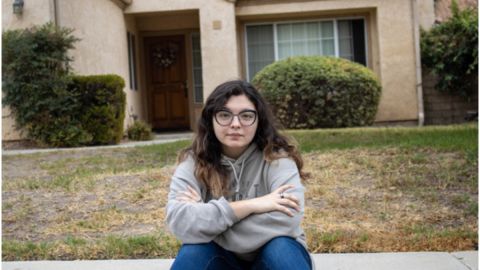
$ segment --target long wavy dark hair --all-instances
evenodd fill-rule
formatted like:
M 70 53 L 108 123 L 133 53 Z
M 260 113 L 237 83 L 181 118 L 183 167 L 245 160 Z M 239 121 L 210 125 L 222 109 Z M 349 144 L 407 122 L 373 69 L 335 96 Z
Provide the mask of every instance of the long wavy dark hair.
M 263 153 L 265 159 L 269 162 L 282 157 L 289 157 L 294 160 L 299 170 L 302 179 L 306 178 L 307 174 L 302 171 L 303 165 L 303 161 L 296 145 L 292 143 L 292 139 L 279 133 L 280 126 L 275 119 L 267 103 L 253 85 L 247 82 L 240 80 L 236 80 L 226 82 L 218 86 L 208 97 L 197 125 L 197 131 L 191 146 L 181 151 L 178 158 L 178 163 L 186 159 L 187 155 L 191 154 L 195 161 L 196 166 L 194 174 L 198 181 L 205 186 L 213 197 L 219 197 L 228 195 L 228 184 L 229 170 L 221 164 L 222 146 L 214 133 L 213 120 L 215 113 L 222 109 L 231 96 L 245 95 L 254 105 L 256 109 L 258 117 L 258 126 L 253 141 Z

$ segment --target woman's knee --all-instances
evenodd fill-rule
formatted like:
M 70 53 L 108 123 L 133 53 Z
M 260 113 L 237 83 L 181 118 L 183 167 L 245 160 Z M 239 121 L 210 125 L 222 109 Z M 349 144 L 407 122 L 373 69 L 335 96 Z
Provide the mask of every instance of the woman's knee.
M 278 237 L 274 238 L 265 244 L 262 249 L 262 253 L 265 253 L 265 255 L 272 256 L 277 256 L 286 255 L 283 253 L 289 253 L 290 250 L 293 249 L 298 246 L 297 244 L 298 242 L 294 239 L 290 237 L 280 236 L 282 237 Z
M 261 250 L 258 259 L 262 261 L 262 264 L 267 265 L 271 269 L 311 269 L 311 264 L 310 257 L 308 253 L 303 246 L 294 239 L 290 237 L 285 237 L 283 236 L 274 238 L 264 245 Z
M 182 245 L 172 266 L 172 269 L 203 269 L 202 266 L 206 267 L 211 260 L 218 255 L 220 251 L 218 247 L 212 241 L 211 243 L 191 244 L 186 244 Z
M 216 245 L 212 242 L 208 243 L 194 244 L 185 244 L 181 247 L 177 256 L 177 257 L 182 256 L 186 256 L 191 258 L 207 256 L 208 257 L 215 255 L 218 251 Z

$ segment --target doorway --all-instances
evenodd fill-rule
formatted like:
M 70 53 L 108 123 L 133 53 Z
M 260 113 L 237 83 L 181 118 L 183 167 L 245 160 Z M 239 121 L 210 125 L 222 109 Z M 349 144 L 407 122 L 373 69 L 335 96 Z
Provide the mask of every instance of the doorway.
M 183 35 L 176 35 L 174 36 L 146 37 L 144 41 L 145 47 L 146 79 L 146 83 L 148 94 L 148 99 L 147 103 L 149 114 L 150 123 L 153 129 L 158 131 L 175 130 L 190 130 L 187 76 L 185 53 L 185 40 Z

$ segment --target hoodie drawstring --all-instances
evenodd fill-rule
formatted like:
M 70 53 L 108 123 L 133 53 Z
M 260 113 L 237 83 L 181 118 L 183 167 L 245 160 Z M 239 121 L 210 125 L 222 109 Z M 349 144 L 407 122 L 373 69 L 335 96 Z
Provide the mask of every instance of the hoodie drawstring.
M 233 170 L 234 177 L 236 182 L 235 195 L 235 200 L 239 200 L 238 195 L 239 197 L 240 184 L 240 180 L 242 176 L 244 168 L 244 164 L 246 159 L 243 159 L 241 164 L 241 168 L 239 173 L 238 176 L 234 165 L 231 161 L 227 160 L 227 161 L 232 168 Z

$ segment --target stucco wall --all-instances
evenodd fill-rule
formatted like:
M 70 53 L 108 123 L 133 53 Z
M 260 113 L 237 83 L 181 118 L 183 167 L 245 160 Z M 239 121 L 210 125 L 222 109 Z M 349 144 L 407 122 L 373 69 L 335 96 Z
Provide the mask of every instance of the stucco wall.
M 59 2 L 58 13 L 59 13 L 58 24 L 63 27 L 68 27 L 74 29 L 73 35 L 80 39 L 72 53 L 74 60 L 72 65 L 76 73 L 87 75 L 94 74 L 115 73 L 128 80 L 128 61 L 126 35 L 126 29 L 122 10 L 110 0 L 84 0 L 80 1 L 74 0 L 64 0 Z
M 376 121 L 380 122 L 387 121 L 409 121 L 418 119 L 418 111 L 416 81 L 416 71 L 413 15 L 412 10 L 412 1 L 400 0 L 394 0 L 384 1 L 380 0 L 320 1 L 266 1 L 259 5 L 257 1 L 245 0 L 239 0 L 236 9 L 236 13 L 238 17 L 250 20 L 256 16 L 274 18 L 288 14 L 292 16 L 303 14 L 323 14 L 331 16 L 340 15 L 353 10 L 365 10 L 370 12 L 373 26 L 367 27 L 370 31 L 368 35 L 372 61 L 368 65 L 380 78 L 383 90 Z
M 435 9 L 434 0 L 415 0 L 418 4 L 419 22 L 420 26 L 424 29 L 430 29 L 433 24 L 434 24 L 435 20 Z
M 133 17 L 126 16 L 125 19 L 126 30 L 135 36 L 135 53 L 136 70 L 137 90 L 130 89 L 130 78 L 128 71 L 125 78 L 126 86 L 125 91 L 127 95 L 127 111 L 125 121 L 126 126 L 133 124 L 134 116 L 136 116 L 140 119 L 144 119 L 146 112 L 144 102 L 144 94 L 142 93 L 142 89 L 140 81 L 141 74 L 140 69 L 140 52 L 141 48 L 139 45 L 140 35 L 137 29 L 137 23 Z M 128 66 L 128 54 L 126 54 L 127 60 L 127 68 Z M 126 49 L 128 49 L 128 43 Z M 126 39 L 126 32 L 125 37 Z
M 203 76 L 204 97 L 208 96 L 215 87 L 226 80 L 240 77 L 239 74 L 235 24 L 235 11 L 233 3 L 222 0 L 166 0 L 162 1 L 140 0 L 135 0 L 125 11 L 126 14 L 139 15 L 144 13 L 185 11 L 192 10 L 198 10 L 201 36 L 201 41 Z M 220 29 L 214 29 L 213 25 L 215 21 L 219 21 L 221 25 Z
M 49 21 L 53 21 L 54 17 L 53 0 L 44 0 L 24 1 L 24 5 L 23 14 L 19 15 L 13 14 L 13 0 L 2 0 L 2 30 L 10 29 L 14 29 L 27 28 L 31 27 L 35 25 L 40 25 L 45 23 Z

